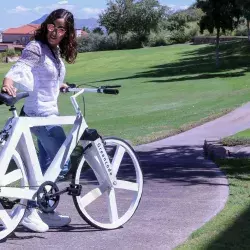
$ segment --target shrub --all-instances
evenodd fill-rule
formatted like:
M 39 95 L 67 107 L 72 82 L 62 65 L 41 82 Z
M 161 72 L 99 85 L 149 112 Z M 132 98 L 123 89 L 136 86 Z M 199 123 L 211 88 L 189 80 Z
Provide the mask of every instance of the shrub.
M 103 35 L 101 36 L 102 40 L 101 38 L 99 45 L 99 50 L 113 50 L 117 48 L 117 45 L 116 38 L 115 34 L 110 34 L 112 35 Z
M 101 51 L 108 50 L 125 49 L 133 49 L 142 47 L 141 42 L 131 33 L 129 33 L 123 37 L 121 44 L 117 45 L 117 39 L 115 34 L 106 35 L 102 35 L 97 33 L 92 33 L 87 36 L 82 37 L 78 39 L 78 52 L 82 52 Z
M 116 38 L 112 35 L 106 36 L 108 35 L 103 35 L 95 33 L 92 33 L 87 36 L 86 36 L 79 38 L 78 39 L 78 52 L 89 52 L 93 51 L 110 50 L 116 49 Z
M 199 32 L 199 27 L 197 24 L 190 27 L 190 28 L 186 30 L 188 37 L 189 35 L 189 40 L 192 40 L 194 36 L 195 37 Z
M 189 35 L 188 37 L 184 30 L 181 31 L 175 30 L 171 32 L 170 37 L 170 42 L 173 43 L 184 43 L 188 41 L 189 39 Z
M 187 28 L 183 30 L 176 30 L 172 31 L 170 37 L 170 41 L 173 43 L 185 43 L 190 41 L 195 37 L 198 32 L 199 29 L 198 26 L 194 26 Z
M 235 35 L 238 36 L 248 36 L 248 32 L 247 27 L 246 25 L 239 25 L 235 31 Z
M 6 56 L 6 52 L 1 52 L 0 55 L 0 62 L 1 64 Z
M 170 44 L 170 38 L 169 40 L 170 34 L 170 33 L 166 31 L 162 30 L 157 33 L 153 32 L 151 32 L 148 38 L 148 40 L 145 44 L 145 46 L 151 47 L 164 46 Z
M 122 49 L 134 49 L 141 48 L 142 46 L 142 44 L 139 38 L 134 34 L 130 32 L 126 34 L 123 38 L 119 48 Z
M 6 54 L 8 57 L 12 57 L 16 55 L 16 53 L 14 49 L 8 49 L 6 50 Z

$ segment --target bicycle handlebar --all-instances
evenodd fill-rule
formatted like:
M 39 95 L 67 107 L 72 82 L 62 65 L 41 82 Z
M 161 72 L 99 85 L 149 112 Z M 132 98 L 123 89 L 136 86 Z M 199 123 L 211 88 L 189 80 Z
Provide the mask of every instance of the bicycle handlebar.
M 107 88 L 103 89 L 99 88 L 96 89 L 92 88 L 94 89 L 90 88 L 69 88 L 65 91 L 68 92 L 79 92 L 83 90 L 84 90 L 83 92 L 101 93 L 108 94 L 115 94 L 113 95 L 119 94 L 119 90 L 115 89 L 111 89 Z
M 76 93 L 72 96 L 70 98 L 76 112 L 77 113 L 81 112 L 80 111 L 80 109 L 77 103 L 76 99 L 77 97 L 85 92 L 93 93 L 97 93 L 112 94 L 116 95 L 120 92 L 119 91 L 118 89 L 108 88 L 105 86 L 100 86 L 102 87 L 92 88 L 74 88 L 68 87 L 70 88 L 65 89 L 65 92 L 74 92 Z M 70 86 L 74 86 L 76 85 L 72 85 Z M 119 85 L 115 86 L 118 87 L 118 86 Z
M 98 93 L 111 94 L 115 95 L 119 94 L 119 90 L 113 88 L 117 88 L 121 87 L 121 85 L 101 86 L 102 87 L 92 88 L 77 88 L 75 84 L 68 84 L 69 88 L 66 89 L 62 89 L 61 92 L 78 92 L 83 91 L 80 93 L 87 92 Z

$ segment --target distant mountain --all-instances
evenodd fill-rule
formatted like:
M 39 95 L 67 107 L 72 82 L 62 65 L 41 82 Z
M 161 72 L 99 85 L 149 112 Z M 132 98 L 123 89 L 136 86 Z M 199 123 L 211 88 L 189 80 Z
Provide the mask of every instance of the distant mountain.
M 82 29 L 84 26 L 89 28 L 91 30 L 97 27 L 99 27 L 98 20 L 96 18 L 80 19 L 75 18 L 75 28 L 78 29 Z M 31 22 L 31 24 L 40 24 L 45 21 L 48 15 L 49 14 L 46 14 L 44 15 L 40 18 Z
M 93 18 L 85 19 L 79 19 L 75 18 L 75 27 L 78 29 L 82 29 L 84 26 L 90 28 L 88 29 L 92 30 L 97 27 L 99 27 L 98 19 Z
M 45 21 L 48 15 L 49 14 L 46 14 L 44 15 L 40 18 L 36 20 L 31 22 L 30 24 L 40 24 Z

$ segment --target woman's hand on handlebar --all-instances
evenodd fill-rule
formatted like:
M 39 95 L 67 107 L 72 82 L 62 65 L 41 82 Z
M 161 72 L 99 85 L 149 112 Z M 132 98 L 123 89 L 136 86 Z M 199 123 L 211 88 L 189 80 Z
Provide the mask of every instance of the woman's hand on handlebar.
M 68 93 L 68 89 L 71 88 L 76 88 L 76 84 L 71 83 L 73 84 L 66 82 L 68 83 L 63 83 L 60 88 L 60 92 L 66 93 L 67 91 Z
M 60 92 L 65 93 L 66 93 L 69 87 L 66 83 L 63 83 L 60 87 Z

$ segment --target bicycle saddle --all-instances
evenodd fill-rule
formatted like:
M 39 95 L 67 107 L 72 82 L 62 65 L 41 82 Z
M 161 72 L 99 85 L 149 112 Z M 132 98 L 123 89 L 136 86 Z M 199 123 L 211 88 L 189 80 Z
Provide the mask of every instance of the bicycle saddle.
M 29 96 L 29 93 L 27 92 L 19 92 L 21 93 L 17 93 L 16 97 L 11 96 L 6 93 L 0 93 L 0 105 L 5 104 L 8 106 L 13 106 L 20 100 Z

